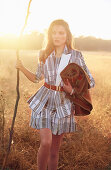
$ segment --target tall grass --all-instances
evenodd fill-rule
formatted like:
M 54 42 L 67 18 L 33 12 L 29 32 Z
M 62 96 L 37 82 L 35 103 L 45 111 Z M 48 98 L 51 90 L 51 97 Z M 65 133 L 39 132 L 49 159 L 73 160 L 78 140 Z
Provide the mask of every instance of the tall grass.
M 4 115 L 5 105 L 5 101 L 3 95 L 3 91 L 0 91 L 0 151 L 1 149 L 4 153 L 4 132 L 5 120 Z
M 95 80 L 96 84 L 94 89 L 91 89 L 92 100 L 93 104 L 93 110 L 89 116 L 83 117 L 76 117 L 78 125 L 78 130 L 76 133 L 66 134 L 64 137 L 62 145 L 60 149 L 60 156 L 58 169 L 61 170 L 105 170 L 111 169 L 110 165 L 111 157 L 111 134 L 110 130 L 111 128 L 111 90 L 111 77 L 110 79 L 111 71 L 111 53 L 103 52 L 89 52 L 83 51 L 83 53 L 86 63 L 92 74 Z M 40 142 L 39 131 L 33 129 L 29 127 L 29 123 L 31 110 L 29 108 L 26 102 L 29 97 L 34 94 L 37 90 L 43 83 L 35 84 L 31 82 L 21 73 L 20 76 L 20 99 L 15 125 L 13 138 L 11 150 L 7 164 L 7 168 L 15 170 L 36 170 L 36 157 Z M 8 129 L 10 128 L 13 115 L 14 108 L 16 96 L 16 71 L 15 67 L 16 59 L 15 51 L 11 50 L 2 50 L 0 53 L 0 88 L 4 91 L 5 105 L 5 125 L 4 134 L 5 142 L 4 144 L 6 149 L 8 141 L 9 135 Z M 37 71 L 36 70 L 37 62 L 37 51 L 20 51 L 20 57 L 26 67 L 33 72 Z M 3 152 L 0 151 L 0 165 L 2 165 L 3 159 Z

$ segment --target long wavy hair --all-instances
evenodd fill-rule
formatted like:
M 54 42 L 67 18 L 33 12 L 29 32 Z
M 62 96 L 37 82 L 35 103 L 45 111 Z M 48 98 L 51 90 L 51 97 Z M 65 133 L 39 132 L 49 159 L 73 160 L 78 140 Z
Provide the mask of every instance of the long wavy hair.
M 69 28 L 69 26 L 67 22 L 61 19 L 56 19 L 58 20 L 54 20 L 50 25 L 48 31 L 47 44 L 45 49 L 40 51 L 39 61 L 45 63 L 45 61 L 47 58 L 51 53 L 54 49 L 55 48 L 53 43 L 52 36 L 52 32 L 53 26 L 57 25 L 61 25 L 65 28 L 67 36 L 66 40 L 66 44 L 69 51 L 72 49 L 73 49 L 72 36 L 71 32 Z

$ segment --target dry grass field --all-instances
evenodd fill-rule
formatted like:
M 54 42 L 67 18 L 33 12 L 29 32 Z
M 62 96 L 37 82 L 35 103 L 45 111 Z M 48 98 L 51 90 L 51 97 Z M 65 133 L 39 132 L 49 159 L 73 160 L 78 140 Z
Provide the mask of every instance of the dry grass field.
M 78 131 L 75 133 L 65 135 L 63 141 L 60 151 L 60 156 L 58 169 L 61 170 L 111 170 L 111 53 L 105 52 L 90 52 L 82 51 L 83 55 L 85 59 L 86 63 L 94 78 L 96 83 L 95 88 L 91 89 L 92 100 L 93 104 L 93 109 L 90 115 L 85 117 L 76 117 L 78 124 Z M 20 98 L 14 129 L 13 139 L 12 143 L 11 150 L 6 166 L 8 170 L 36 170 L 36 157 L 39 146 L 39 132 L 29 127 L 29 123 L 30 119 L 31 111 L 28 106 L 27 99 L 36 92 L 39 87 L 44 83 L 42 81 L 38 84 L 30 82 L 21 72 L 20 74 Z M 0 94 L 1 92 L 5 102 L 0 105 L 1 109 L 5 108 L 4 113 L 5 118 L 4 135 L 4 147 L 2 142 L 3 134 L 0 142 L 0 168 L 2 164 L 8 143 L 9 135 L 9 128 L 11 127 L 11 123 L 13 115 L 16 98 L 16 71 L 15 67 L 16 61 L 16 52 L 13 50 L 0 50 Z M 37 51 L 20 51 L 20 58 L 24 64 L 30 71 L 35 72 L 37 64 Z M 0 118 L 1 124 L 2 126 L 2 118 Z M 0 113 L 1 115 L 3 111 L 2 110 Z

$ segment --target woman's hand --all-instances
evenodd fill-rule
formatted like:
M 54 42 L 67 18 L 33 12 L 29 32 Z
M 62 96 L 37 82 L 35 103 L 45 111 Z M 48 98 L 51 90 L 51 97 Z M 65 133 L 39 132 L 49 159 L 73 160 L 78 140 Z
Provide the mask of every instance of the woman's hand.
M 15 65 L 16 69 L 18 69 L 22 70 L 23 66 L 24 67 L 21 61 L 22 60 L 17 59 L 16 66 Z
M 72 87 L 68 79 L 67 80 L 66 84 L 63 85 L 63 87 L 65 91 L 65 92 L 70 93 L 71 93 L 73 88 Z

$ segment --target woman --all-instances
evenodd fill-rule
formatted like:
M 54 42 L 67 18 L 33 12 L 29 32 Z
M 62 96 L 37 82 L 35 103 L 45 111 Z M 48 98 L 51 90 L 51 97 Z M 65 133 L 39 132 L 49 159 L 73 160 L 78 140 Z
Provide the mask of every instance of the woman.
M 67 84 L 64 84 L 60 77 L 58 72 L 61 62 L 63 56 L 70 57 L 67 59 L 66 57 L 67 63 L 75 62 L 80 65 L 87 73 L 90 79 L 90 87 L 94 87 L 94 80 L 85 63 L 82 54 L 78 51 L 73 49 L 72 44 L 72 36 L 68 24 L 63 20 L 56 20 L 51 23 L 48 32 L 48 41 L 45 50 L 41 51 L 39 57 L 39 61 L 37 69 L 36 74 L 32 73 L 25 68 L 20 60 L 17 63 L 16 68 L 23 72 L 26 77 L 33 82 L 38 82 L 44 78 L 45 82 L 43 86 L 28 100 L 29 105 L 32 110 L 30 125 L 32 127 L 40 130 L 40 147 L 38 153 L 37 162 L 39 170 L 46 170 L 48 165 L 48 170 L 57 170 L 59 155 L 59 150 L 64 133 L 76 132 L 76 124 L 74 115 L 71 111 L 72 106 L 72 102 L 67 98 L 65 98 L 66 92 L 72 95 L 74 90 L 69 82 L 67 80 Z M 59 75 L 59 81 L 56 79 Z M 65 66 L 64 63 L 61 63 Z

